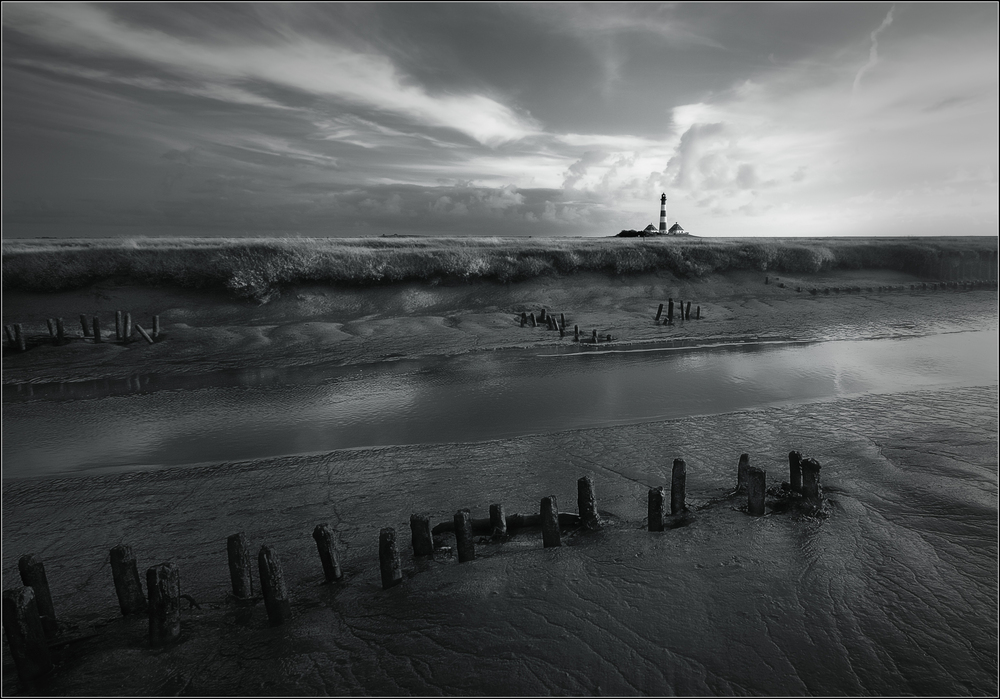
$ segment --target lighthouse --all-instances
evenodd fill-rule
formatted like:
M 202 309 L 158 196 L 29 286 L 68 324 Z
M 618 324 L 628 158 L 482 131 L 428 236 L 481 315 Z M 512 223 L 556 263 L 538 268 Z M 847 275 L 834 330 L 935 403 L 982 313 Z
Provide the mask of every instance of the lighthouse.
M 664 192 L 661 196 L 661 202 L 659 224 L 659 232 L 661 235 L 666 234 L 667 230 L 666 225 L 666 196 Z

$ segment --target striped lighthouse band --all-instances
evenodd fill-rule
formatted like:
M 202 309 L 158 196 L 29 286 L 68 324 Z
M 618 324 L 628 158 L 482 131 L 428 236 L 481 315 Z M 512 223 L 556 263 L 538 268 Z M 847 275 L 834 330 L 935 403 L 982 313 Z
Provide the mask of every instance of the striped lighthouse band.
M 659 230 L 662 234 L 666 232 L 666 196 L 664 192 L 661 196 L 661 206 L 660 211 Z

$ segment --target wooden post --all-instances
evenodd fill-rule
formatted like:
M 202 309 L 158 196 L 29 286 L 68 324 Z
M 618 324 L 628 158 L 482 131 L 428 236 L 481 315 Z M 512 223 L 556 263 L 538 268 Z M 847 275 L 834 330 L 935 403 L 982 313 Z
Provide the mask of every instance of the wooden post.
M 539 318 L 539 322 L 545 322 L 546 320 L 546 310 L 547 309 L 543 308 L 540 311 Z
M 414 556 L 433 556 L 434 548 L 431 531 L 429 515 L 425 513 L 410 515 L 411 540 Z
M 649 489 L 648 494 L 648 531 L 653 532 L 659 532 L 664 530 L 664 490 L 662 486 L 658 486 Z
M 691 310 L 691 302 L 689 301 L 686 306 L 685 317 L 686 320 L 690 320 Z
M 116 327 L 116 341 L 122 342 L 123 338 L 123 320 L 122 311 L 118 310 L 120 311 L 116 311 L 115 317 Z
M 738 468 L 738 475 L 737 492 L 742 493 L 746 491 L 748 480 L 748 471 L 750 467 L 749 462 L 749 455 L 746 453 L 742 453 L 739 459 Z
M 768 285 L 769 283 L 769 277 L 766 276 L 765 279 L 765 285 Z
M 56 342 L 60 345 L 64 343 L 65 339 L 65 329 L 64 322 L 62 318 L 56 318 Z
M 470 510 L 466 508 L 455 513 L 454 518 L 454 523 L 456 542 L 456 546 L 458 553 L 458 558 L 460 563 L 471 561 L 475 559 L 475 548 Z
M 563 332 L 564 331 L 566 326 L 565 317 L 563 313 L 560 313 L 560 328 Z
M 98 343 L 102 342 L 99 319 L 98 316 L 93 316 L 93 332 L 94 342 Z
M 805 458 L 801 460 L 802 481 L 802 493 L 804 497 L 818 504 L 821 500 L 820 471 L 821 466 L 815 459 L 809 458 Z
M 748 485 L 747 489 L 748 497 L 748 503 L 747 510 L 748 514 L 755 516 L 763 516 L 765 512 L 766 478 L 766 471 L 757 467 L 750 467 L 748 470 Z
M 696 319 L 701 319 L 700 306 L 697 306 L 696 311 Z
M 244 532 L 240 532 L 227 537 L 227 543 L 228 565 L 230 573 L 233 596 L 240 600 L 245 600 L 253 597 L 252 580 L 252 559 L 247 538 Z
M 801 456 L 800 452 L 794 450 L 789 452 L 788 456 L 790 480 L 790 489 L 794 492 L 800 492 L 802 484 L 801 460 Z
M 400 583 L 403 577 L 396 541 L 395 529 L 389 527 L 380 529 L 379 544 L 379 554 L 381 578 L 383 589 L 387 589 Z
M 543 548 L 561 546 L 561 538 L 558 519 L 558 511 L 556 497 L 553 495 L 541 498 L 540 507 L 540 512 L 543 543 Z
M 668 306 L 667 321 L 672 324 L 673 320 L 674 312 L 674 303 L 672 298 L 668 298 Z
M 682 299 L 678 303 L 679 320 L 683 321 L 685 320 L 684 311 L 684 303 Z
M 56 334 L 54 324 L 52 319 L 46 319 L 47 328 L 49 333 L 50 337 L 55 338 Z
M 20 557 L 18 564 L 20 575 L 23 585 L 33 588 L 36 605 L 45 636 L 50 637 L 55 636 L 58 630 L 51 594 L 43 563 L 32 554 L 27 554 Z
M 578 479 L 578 512 L 582 526 L 590 530 L 595 530 L 601 528 L 601 522 L 596 503 L 596 498 L 594 493 L 593 480 L 590 476 L 585 476 Z
M 28 683 L 48 672 L 52 667 L 52 663 L 36 604 L 34 591 L 30 586 L 4 590 L 2 597 L 2 621 L 9 647 L 21 682 Z
M 681 459 L 674 459 L 672 467 L 671 490 L 671 514 L 676 515 L 682 513 L 686 508 L 686 462 Z
M 286 583 L 280 561 L 274 549 L 264 544 L 259 551 L 258 562 L 259 581 L 267 615 L 271 626 L 278 626 L 291 618 L 291 607 Z
M 154 340 L 150 336 L 142 327 L 137 324 L 135 327 L 136 331 L 150 344 L 154 344 Z
M 20 352 L 26 351 L 26 340 L 21 323 L 16 323 L 13 327 L 14 329 L 15 339 L 17 347 Z
M 579 329 L 578 325 L 574 325 L 574 341 L 578 343 L 580 339 L 579 334 Z
M 123 337 L 123 341 L 126 343 L 132 342 L 131 341 L 133 330 L 131 315 L 128 311 L 124 314 Z
M 527 314 L 524 312 L 521 313 L 520 321 L 520 325 L 521 327 L 525 327 L 527 323 Z
M 658 322 L 660 319 L 663 310 L 664 304 L 660 303 L 655 317 L 653 322 Z
M 598 336 L 597 331 L 595 328 L 592 332 L 592 342 L 595 344 L 599 343 L 598 342 Z
M 536 319 L 534 313 L 532 312 L 529 316 L 530 325 L 534 329 L 537 325 Z
M 327 583 L 339 581 L 343 576 L 335 543 L 335 537 L 327 523 L 321 523 L 314 528 L 313 537 L 316 542 L 325 578 Z
M 154 315 L 152 321 L 152 337 L 155 339 L 159 337 L 161 329 L 160 326 L 160 319 L 159 315 Z
M 113 579 L 120 608 L 123 615 L 128 615 L 146 610 L 147 605 L 137 567 L 137 563 L 130 546 L 122 544 L 110 549 L 110 560 Z
M 180 580 L 178 568 L 170 562 L 148 568 L 146 575 L 149 619 L 149 638 L 151 647 L 159 647 L 177 639 L 180 634 Z
M 503 506 L 501 503 L 490 504 L 489 513 L 490 511 L 490 522 L 491 534 L 493 538 L 501 538 L 507 536 L 507 529 L 506 518 Z
M 8 341 L 12 346 L 17 344 L 16 343 L 13 326 L 11 325 L 5 325 L 4 330 Z
M 91 334 L 91 332 L 87 322 L 86 314 L 80 314 L 80 321 L 83 333 L 83 337 L 89 337 Z

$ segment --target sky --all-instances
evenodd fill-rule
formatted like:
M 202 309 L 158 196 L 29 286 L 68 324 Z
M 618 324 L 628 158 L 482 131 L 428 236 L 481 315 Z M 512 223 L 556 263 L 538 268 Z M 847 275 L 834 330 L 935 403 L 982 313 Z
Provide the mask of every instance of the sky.
M 392 234 L 522 236 L 604 236 L 658 222 L 660 194 L 667 193 L 667 219 L 700 236 L 997 235 L 998 225 L 998 9 L 997 3 L 371 3 L 4 3 L 2 7 L 2 217 L 4 237 L 186 235 L 362 236 Z

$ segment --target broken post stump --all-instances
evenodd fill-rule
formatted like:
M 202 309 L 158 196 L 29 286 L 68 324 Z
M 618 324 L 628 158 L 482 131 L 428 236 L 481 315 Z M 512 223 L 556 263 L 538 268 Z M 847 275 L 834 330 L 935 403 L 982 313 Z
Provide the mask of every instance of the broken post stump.
M 533 312 L 529 315 L 529 319 L 531 327 L 533 328 L 537 327 L 537 324 L 535 316 Z
M 121 544 L 111 549 L 110 554 L 110 560 L 114 584 L 121 612 L 125 616 L 146 610 L 147 605 L 137 567 L 137 563 L 130 546 Z
M 489 505 L 491 536 L 494 538 L 500 538 L 507 535 L 507 527 L 506 518 L 503 505 L 499 503 Z
M 429 556 L 433 555 L 434 549 L 429 515 L 424 513 L 410 515 L 411 540 L 414 556 Z
M 336 547 L 334 533 L 329 527 L 327 523 L 321 523 L 315 527 L 312 535 L 316 543 L 326 582 L 329 583 L 341 580 L 343 576 Z
M 547 309 L 543 308 L 540 310 L 539 319 L 538 317 L 539 322 L 545 322 L 546 320 L 546 310 Z
M 789 481 L 790 489 L 794 492 L 800 492 L 802 484 L 801 459 L 801 453 L 793 450 L 788 453 L 790 480 Z
M 685 502 L 686 498 L 686 462 L 682 459 L 675 459 L 672 466 L 671 487 L 671 515 L 681 514 L 686 508 Z
M 578 512 L 581 524 L 585 529 L 595 530 L 601 528 L 601 521 L 597 510 L 596 501 L 593 484 L 593 479 L 589 476 L 585 476 L 578 479 Z
M 116 332 L 116 341 L 121 342 L 123 338 L 123 318 L 122 311 L 118 310 L 115 314 Z
M 561 538 L 558 519 L 558 511 L 556 498 L 553 494 L 542 498 L 540 504 L 540 512 L 543 543 L 543 548 L 561 546 Z
M 592 332 L 592 342 L 595 344 L 599 343 L 598 342 L 598 334 L 596 329 L 595 328 Z
M 38 611 L 33 588 L 29 586 L 5 590 L 2 596 L 2 621 L 11 655 L 14 660 L 18 675 L 22 683 L 28 683 L 48 672 L 52 667 L 52 663 Z
M 81 314 L 79 316 L 83 334 L 83 337 L 88 337 L 92 334 L 88 325 L 87 318 L 85 314 Z
M 578 325 L 574 325 L 574 340 L 575 342 L 579 342 L 580 337 L 579 336 L 579 329 Z
M 137 323 L 135 326 L 136 331 L 150 344 L 154 344 L 152 337 L 140 326 Z
M 97 316 L 94 316 L 92 321 L 93 327 L 93 332 L 94 342 L 98 343 L 102 342 L 100 326 L 99 319 Z
M 179 570 L 171 561 L 149 568 L 146 574 L 149 622 L 149 640 L 152 647 L 159 647 L 177 639 L 180 634 L 180 585 Z
M 738 465 L 738 475 L 737 492 L 742 493 L 746 491 L 748 478 L 748 471 L 750 467 L 749 460 L 749 454 L 743 453 L 740 457 Z
M 563 332 L 564 331 L 566 326 L 565 317 L 563 313 L 560 313 L 560 328 Z
M 280 561 L 274 549 L 264 544 L 259 551 L 258 560 L 258 571 L 261 590 L 270 626 L 278 626 L 291 618 L 291 607 L 286 583 Z
M 691 312 L 691 303 L 690 301 L 686 303 L 685 318 L 686 320 L 690 320 Z
M 161 330 L 160 325 L 160 319 L 159 315 L 154 315 L 152 321 L 152 335 L 154 339 L 158 338 Z
M 230 573 L 233 596 L 240 600 L 245 600 L 253 597 L 252 584 L 252 560 L 247 538 L 243 531 L 228 537 L 227 542 L 228 565 Z
M 748 498 L 747 513 L 753 516 L 763 516 L 765 512 L 766 478 L 766 471 L 757 467 L 750 467 L 748 470 L 748 483 L 747 488 Z
M 403 577 L 399 556 L 396 544 L 396 537 L 395 530 L 390 527 L 380 529 L 379 544 L 379 555 L 381 579 L 383 589 L 387 589 L 400 583 Z
M 664 304 L 660 303 L 655 317 L 653 322 L 658 322 L 660 319 L 663 310 Z
M 664 490 L 662 486 L 658 486 L 649 489 L 648 494 L 648 531 L 653 532 L 659 532 L 664 530 Z
M 527 314 L 524 312 L 522 312 L 520 318 L 520 327 L 525 327 L 527 323 Z
M 55 322 L 56 322 L 56 343 L 60 345 L 64 343 L 65 339 L 65 328 L 63 318 L 57 318 Z
M 11 325 L 5 325 L 4 330 L 8 341 L 13 347 L 16 343 L 13 326 Z
M 16 345 L 19 351 L 22 352 L 26 351 L 26 339 L 20 322 L 13 325 Z
M 473 529 L 470 509 L 462 509 L 455 513 L 454 518 L 454 523 L 456 542 L 456 546 L 458 553 L 458 558 L 460 563 L 468 562 L 474 560 L 475 556 L 475 546 L 473 536 Z
M 674 303 L 672 298 L 668 298 L 668 304 L 667 320 L 670 324 L 673 322 L 674 310 Z
M 54 323 L 52 319 L 46 319 L 47 328 L 49 333 L 49 337 L 55 338 L 56 335 L 55 330 Z
M 821 498 L 820 475 L 820 464 L 814 458 L 803 458 L 800 463 L 802 476 L 801 492 L 803 496 L 819 505 Z
M 696 309 L 696 319 L 701 319 L 700 306 L 697 306 Z
M 133 331 L 131 316 L 129 312 L 124 313 L 123 330 L 123 341 L 127 343 L 131 342 Z
M 58 630 L 51 594 L 45 571 L 44 564 L 32 554 L 27 554 L 20 557 L 18 565 L 20 575 L 23 585 L 33 588 L 34 592 L 35 602 L 45 636 L 50 637 L 55 636 Z

